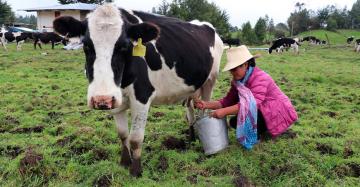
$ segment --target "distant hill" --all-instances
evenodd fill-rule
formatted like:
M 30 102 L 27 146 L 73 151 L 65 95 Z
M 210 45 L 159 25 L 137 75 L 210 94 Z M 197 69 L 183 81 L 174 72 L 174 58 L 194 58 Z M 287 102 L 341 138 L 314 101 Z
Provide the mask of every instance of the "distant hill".
M 326 38 L 325 34 L 327 34 L 329 38 L 331 44 L 345 44 L 348 37 L 353 36 L 356 38 L 360 38 L 360 31 L 354 30 L 338 30 L 335 32 L 324 30 L 313 30 L 305 32 L 304 32 L 296 36 L 301 38 L 307 36 L 314 36 L 322 40 L 326 40 Z

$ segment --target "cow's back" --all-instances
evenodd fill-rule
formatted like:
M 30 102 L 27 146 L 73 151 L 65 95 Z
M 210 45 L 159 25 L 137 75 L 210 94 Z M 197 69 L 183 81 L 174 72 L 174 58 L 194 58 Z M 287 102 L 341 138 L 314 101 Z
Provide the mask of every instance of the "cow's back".
M 157 25 L 160 29 L 160 36 L 156 41 L 147 45 L 147 49 L 151 49 L 146 53 L 160 53 L 161 64 L 154 64 L 151 57 L 157 54 L 146 54 L 146 60 L 150 70 L 149 74 L 150 80 L 154 87 L 157 94 L 154 103 L 171 103 L 188 96 L 195 90 L 199 89 L 205 82 L 211 74 L 217 74 L 223 49 L 223 45 L 220 38 L 216 33 L 213 26 L 196 21 L 191 23 L 182 21 L 178 19 L 138 12 L 133 13 L 144 22 L 151 22 Z

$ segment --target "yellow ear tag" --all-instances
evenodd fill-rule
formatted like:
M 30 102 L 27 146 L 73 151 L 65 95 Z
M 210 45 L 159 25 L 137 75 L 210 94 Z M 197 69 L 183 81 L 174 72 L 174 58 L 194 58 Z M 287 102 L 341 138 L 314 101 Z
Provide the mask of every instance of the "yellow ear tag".
M 142 38 L 139 38 L 137 42 L 137 45 L 133 47 L 132 56 L 144 57 L 146 53 L 146 45 L 145 47 L 142 43 Z

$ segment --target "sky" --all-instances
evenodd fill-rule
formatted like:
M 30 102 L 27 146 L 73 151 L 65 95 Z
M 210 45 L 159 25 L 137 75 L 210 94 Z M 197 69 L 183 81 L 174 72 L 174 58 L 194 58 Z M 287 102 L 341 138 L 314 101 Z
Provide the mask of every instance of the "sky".
M 276 24 L 281 22 L 286 23 L 287 18 L 290 16 L 290 12 L 294 11 L 296 2 L 301 2 L 305 3 L 305 8 L 315 10 L 326 7 L 328 5 L 334 5 L 340 8 L 344 8 L 346 6 L 349 10 L 356 1 L 357 0 L 249 0 L 208 0 L 209 2 L 213 2 L 223 10 L 224 10 L 228 13 L 230 18 L 229 22 L 233 26 L 241 27 L 242 24 L 248 21 L 254 26 L 259 17 L 263 17 L 267 14 L 269 17 L 274 19 L 274 23 Z M 57 0 L 5 0 L 10 4 L 14 12 L 18 15 L 28 15 L 32 14 L 24 11 L 16 11 L 20 9 L 42 7 L 55 5 L 59 4 Z M 129 9 L 147 11 L 151 11 L 152 7 L 157 7 L 163 0 L 115 0 L 114 2 L 120 7 Z M 173 0 L 167 0 L 167 2 L 171 2 Z

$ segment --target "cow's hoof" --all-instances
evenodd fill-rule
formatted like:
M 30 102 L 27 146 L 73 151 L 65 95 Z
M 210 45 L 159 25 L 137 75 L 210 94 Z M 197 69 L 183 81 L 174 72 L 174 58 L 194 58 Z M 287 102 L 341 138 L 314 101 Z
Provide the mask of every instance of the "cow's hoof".
M 134 159 L 131 165 L 130 170 L 130 174 L 134 177 L 141 177 L 142 175 L 141 160 L 139 159 Z
M 121 154 L 121 158 L 120 165 L 126 167 L 126 168 L 130 166 L 132 163 L 129 150 L 127 149 L 129 148 L 124 147 Z

